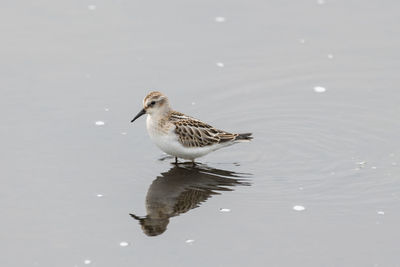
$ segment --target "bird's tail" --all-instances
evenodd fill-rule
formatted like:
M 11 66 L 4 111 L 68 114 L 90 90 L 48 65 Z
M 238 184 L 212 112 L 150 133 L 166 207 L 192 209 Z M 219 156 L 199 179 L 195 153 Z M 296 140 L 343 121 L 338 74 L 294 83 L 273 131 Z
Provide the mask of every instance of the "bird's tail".
M 241 133 L 243 134 L 238 134 L 235 138 L 234 140 L 238 142 L 248 142 L 253 139 L 252 135 L 251 137 L 252 133 Z

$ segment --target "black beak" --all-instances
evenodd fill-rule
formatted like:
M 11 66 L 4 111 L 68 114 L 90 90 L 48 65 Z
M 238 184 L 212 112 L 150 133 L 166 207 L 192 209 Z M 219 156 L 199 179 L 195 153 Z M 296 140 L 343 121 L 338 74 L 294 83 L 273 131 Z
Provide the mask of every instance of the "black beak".
M 145 109 L 143 109 L 130 121 L 133 122 L 138 118 L 145 114 L 146 114 L 146 113 Z
M 139 221 L 142 221 L 144 218 L 137 216 L 134 214 L 130 214 L 132 213 L 128 214 L 133 218 Z

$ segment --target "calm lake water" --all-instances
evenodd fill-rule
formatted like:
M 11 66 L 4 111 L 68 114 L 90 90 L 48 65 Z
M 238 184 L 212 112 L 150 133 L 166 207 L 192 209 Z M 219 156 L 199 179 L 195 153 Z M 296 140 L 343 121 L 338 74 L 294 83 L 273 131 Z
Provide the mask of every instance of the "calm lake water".
M 0 47 L 1 162 L 0 209 L 2 213 L 0 235 L 0 266 L 353 266 L 400 266 L 400 1 L 327 0 L 281 1 L 136 1 L 118 0 L 26 1 L 3 1 L 0 11 L 1 42 Z M 175 109 L 231 132 L 254 132 L 254 141 L 226 148 L 198 160 L 201 164 L 194 168 L 185 165 L 176 167 L 151 142 L 145 130 L 145 119 L 141 118 L 131 125 L 130 120 L 140 110 L 143 97 L 152 89 L 166 93 Z

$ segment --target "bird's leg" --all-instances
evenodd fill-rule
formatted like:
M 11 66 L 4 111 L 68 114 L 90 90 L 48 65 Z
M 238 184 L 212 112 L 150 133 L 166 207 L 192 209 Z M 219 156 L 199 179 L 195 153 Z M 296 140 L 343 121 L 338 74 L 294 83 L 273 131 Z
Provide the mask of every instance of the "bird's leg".
M 178 164 L 178 159 L 179 158 L 175 157 L 175 164 Z
M 194 160 L 193 158 L 192 163 L 192 167 L 195 167 L 196 165 L 195 161 Z

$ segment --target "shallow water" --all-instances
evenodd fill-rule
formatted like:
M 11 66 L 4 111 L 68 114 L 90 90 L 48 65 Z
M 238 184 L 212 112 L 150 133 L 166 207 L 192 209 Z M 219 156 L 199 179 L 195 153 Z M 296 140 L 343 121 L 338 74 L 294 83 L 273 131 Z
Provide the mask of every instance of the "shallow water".
M 152 1 L 140 3 L 128 1 L 24 1 L 3 3 L 0 13 L 1 43 L 0 84 L 3 119 L 1 126 L 1 167 L 0 208 L 2 215 L 0 235 L 0 266 L 244 266 L 398 266 L 400 261 L 400 140 L 400 110 L 399 3 L 395 1 L 204 1 L 196 3 Z M 202 158 L 196 168 L 185 166 L 174 167 L 150 141 L 145 130 L 143 117 L 131 125 L 130 120 L 140 110 L 142 99 L 150 89 L 157 89 L 168 95 L 174 108 L 226 130 L 237 132 L 253 132 L 255 139 L 250 144 L 238 144 Z

